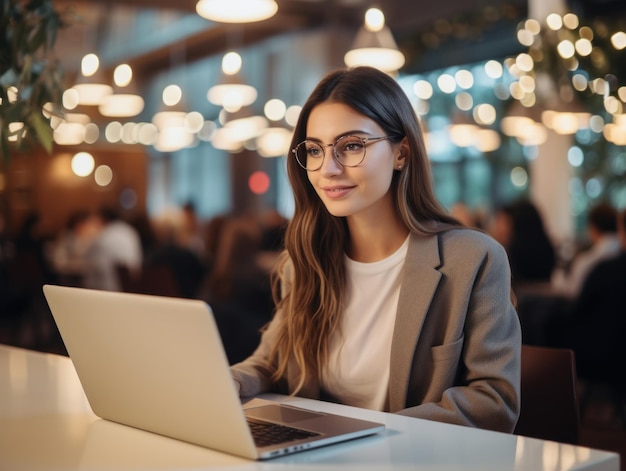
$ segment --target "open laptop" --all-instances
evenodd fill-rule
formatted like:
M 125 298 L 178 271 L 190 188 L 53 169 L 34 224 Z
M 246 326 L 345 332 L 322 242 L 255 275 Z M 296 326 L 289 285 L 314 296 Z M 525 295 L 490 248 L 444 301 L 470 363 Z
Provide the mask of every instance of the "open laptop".
M 210 306 L 201 300 L 195 300 L 94 290 L 45 284 L 43 291 L 68 353 L 74 365 L 93 412 L 101 418 L 251 459 L 265 459 L 373 434 L 384 430 L 383 424 L 302 409 L 276 403 L 247 408 L 242 407 Z M 285 442 L 275 443 L 254 438 L 251 428 L 266 428 L 273 422 L 274 435 L 283 435 L 285 428 L 298 430 Z

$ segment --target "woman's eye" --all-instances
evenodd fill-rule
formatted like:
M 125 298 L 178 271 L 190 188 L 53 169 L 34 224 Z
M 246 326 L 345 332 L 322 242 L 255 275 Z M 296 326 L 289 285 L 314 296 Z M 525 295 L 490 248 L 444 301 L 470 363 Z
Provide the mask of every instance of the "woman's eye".
M 321 152 L 319 148 L 313 147 L 308 149 L 307 154 L 312 157 L 319 157 L 321 154 Z
M 352 141 L 344 144 L 342 148 L 344 152 L 359 152 L 363 149 L 363 144 L 359 141 Z

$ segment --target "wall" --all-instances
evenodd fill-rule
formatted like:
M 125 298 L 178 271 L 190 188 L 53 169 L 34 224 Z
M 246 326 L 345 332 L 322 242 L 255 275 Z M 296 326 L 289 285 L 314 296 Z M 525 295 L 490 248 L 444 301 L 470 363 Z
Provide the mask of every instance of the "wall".
M 51 235 L 63 227 L 68 216 L 74 211 L 80 209 L 96 210 L 103 205 L 112 205 L 119 207 L 120 197 L 136 195 L 136 203 L 124 212 L 128 217 L 145 211 L 146 177 L 146 151 L 140 147 L 130 147 L 122 149 L 90 149 L 97 166 L 104 164 L 111 168 L 114 176 L 110 185 L 102 188 L 96 184 L 92 175 L 87 177 L 78 177 L 71 171 L 71 159 L 75 151 L 56 147 L 52 155 L 48 155 L 44 150 L 37 149 L 27 154 L 14 154 L 8 166 L 6 191 L 7 221 L 11 232 L 15 234 L 25 217 L 32 212 L 38 212 L 42 217 L 40 229 L 44 234 Z

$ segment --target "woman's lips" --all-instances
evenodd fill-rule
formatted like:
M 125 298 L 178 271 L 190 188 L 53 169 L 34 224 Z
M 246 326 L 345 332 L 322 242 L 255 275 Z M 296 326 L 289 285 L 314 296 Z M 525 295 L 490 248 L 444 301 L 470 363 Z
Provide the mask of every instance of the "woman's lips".
M 332 199 L 344 197 L 346 195 L 355 187 L 351 186 L 333 186 L 331 187 L 323 187 L 322 189 L 327 197 Z

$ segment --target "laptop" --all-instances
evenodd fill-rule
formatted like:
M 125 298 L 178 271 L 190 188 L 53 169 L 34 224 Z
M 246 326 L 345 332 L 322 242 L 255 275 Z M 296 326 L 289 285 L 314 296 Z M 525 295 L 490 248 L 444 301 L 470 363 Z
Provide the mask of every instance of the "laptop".
M 205 301 L 50 285 L 43 285 L 45 297 L 93 412 L 101 418 L 250 459 L 266 459 L 378 433 L 386 429 L 383 424 L 293 407 L 285 404 L 263 402 L 255 407 L 243 407 L 236 388 L 211 308 Z M 270 429 L 270 434 L 287 441 L 275 443 L 271 438 L 254 438 L 252 429 Z

